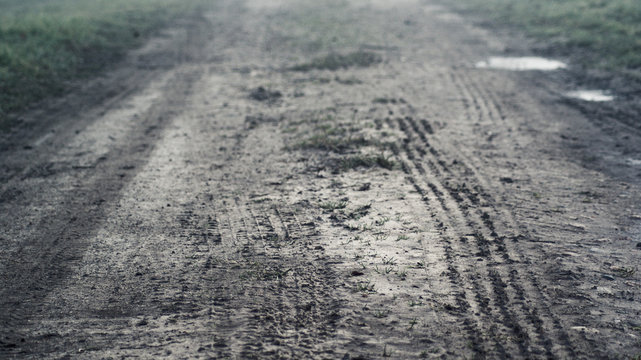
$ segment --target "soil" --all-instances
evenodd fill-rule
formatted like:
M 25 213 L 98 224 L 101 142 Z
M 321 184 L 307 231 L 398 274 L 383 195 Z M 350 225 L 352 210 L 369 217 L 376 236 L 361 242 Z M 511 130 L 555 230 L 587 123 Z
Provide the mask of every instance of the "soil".
M 309 3 L 293 1 L 222 1 L 198 18 L 181 20 L 99 79 L 80 85 L 75 92 L 22 116 L 20 125 L 1 139 L 0 174 L 0 358 L 312 358 L 341 359 L 416 358 L 631 358 L 641 353 L 641 133 L 623 120 L 578 108 L 559 95 L 565 70 L 549 74 L 475 69 L 474 63 L 507 50 L 516 39 L 493 34 L 428 1 L 351 0 L 348 4 L 319 7 L 318 18 L 349 15 L 350 41 L 339 38 L 326 48 L 304 43 Z M 355 62 L 350 54 L 373 53 L 377 61 Z M 333 67 L 318 66 L 330 53 L 332 61 L 351 60 Z

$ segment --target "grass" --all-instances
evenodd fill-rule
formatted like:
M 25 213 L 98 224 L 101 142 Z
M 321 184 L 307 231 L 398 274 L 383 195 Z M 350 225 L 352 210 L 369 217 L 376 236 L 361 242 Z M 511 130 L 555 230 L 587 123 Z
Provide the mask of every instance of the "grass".
M 297 65 L 291 67 L 290 70 L 303 72 L 313 70 L 326 70 L 335 71 L 340 69 L 344 69 L 352 67 L 368 67 L 381 62 L 382 60 L 380 56 L 374 53 L 365 51 L 358 51 L 345 54 L 341 54 L 333 53 L 320 57 L 314 59 L 310 62 Z
M 371 280 L 366 280 L 368 281 L 363 281 L 356 284 L 356 290 L 357 292 L 368 293 L 374 293 L 376 292 L 375 287 L 375 285 L 371 283 Z
M 345 209 L 347 207 L 348 203 L 347 201 L 343 201 L 337 202 L 330 201 L 319 204 L 321 208 L 327 211 L 332 211 L 341 209 Z
M 362 155 L 348 156 L 340 159 L 338 166 L 338 170 L 349 170 L 359 168 L 359 167 L 370 168 L 377 166 L 385 169 L 392 170 L 394 169 L 396 165 L 395 161 L 391 160 L 390 158 L 380 154 L 378 155 Z
M 10 113 L 22 110 L 36 101 L 49 96 L 58 95 L 68 89 L 70 80 L 78 79 L 90 76 L 122 57 L 126 50 L 140 45 L 145 37 L 175 17 L 195 10 L 200 0 L 187 1 L 169 0 L 0 0 L 0 122 Z
M 401 235 L 398 236 L 396 241 L 407 240 L 409 240 L 409 236 L 407 235 L 403 235 L 405 234 Z
M 480 12 L 483 16 L 497 24 L 504 24 L 515 26 L 529 34 L 548 43 L 550 49 L 573 58 L 575 62 L 590 67 L 621 71 L 628 70 L 641 70 L 641 2 L 637 0 L 547 0 L 462 0 L 453 5 L 460 10 Z

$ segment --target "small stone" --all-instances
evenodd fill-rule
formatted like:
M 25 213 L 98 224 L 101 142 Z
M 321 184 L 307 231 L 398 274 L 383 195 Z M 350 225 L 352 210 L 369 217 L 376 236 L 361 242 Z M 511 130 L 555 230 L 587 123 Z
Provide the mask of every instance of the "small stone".
M 613 281 L 616 279 L 613 276 L 605 274 L 603 274 L 602 277 L 607 280 Z

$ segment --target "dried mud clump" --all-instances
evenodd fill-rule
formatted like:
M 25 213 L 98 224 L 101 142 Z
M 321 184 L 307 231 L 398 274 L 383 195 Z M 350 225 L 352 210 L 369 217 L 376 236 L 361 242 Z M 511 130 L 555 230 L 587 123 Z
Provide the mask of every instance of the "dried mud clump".
M 382 60 L 380 56 L 372 52 L 360 51 L 350 53 L 348 54 L 338 54 L 334 53 L 314 59 L 310 62 L 293 66 L 289 70 L 296 71 L 310 71 L 315 69 L 320 70 L 327 70 L 334 71 L 351 67 L 368 67 L 381 62 Z
M 282 97 L 282 93 L 279 91 L 272 91 L 265 88 L 261 86 L 254 89 L 250 92 L 250 98 L 257 101 L 270 102 L 274 102 Z

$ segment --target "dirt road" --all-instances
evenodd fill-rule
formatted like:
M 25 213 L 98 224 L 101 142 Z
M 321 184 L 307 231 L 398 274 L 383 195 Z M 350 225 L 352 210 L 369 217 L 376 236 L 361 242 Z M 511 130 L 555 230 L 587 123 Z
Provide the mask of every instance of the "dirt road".
M 613 120 L 587 116 L 559 95 L 564 72 L 511 72 L 474 68 L 474 64 L 490 56 L 528 49 L 520 40 L 489 34 L 430 1 L 357 0 L 320 5 L 290 1 L 220 1 L 196 19 L 181 20 L 102 78 L 83 84 L 75 93 L 24 116 L 22 126 L 2 139 L 0 206 L 0 358 L 324 358 L 328 359 L 429 358 L 629 358 L 641 353 L 641 190 L 641 132 Z

